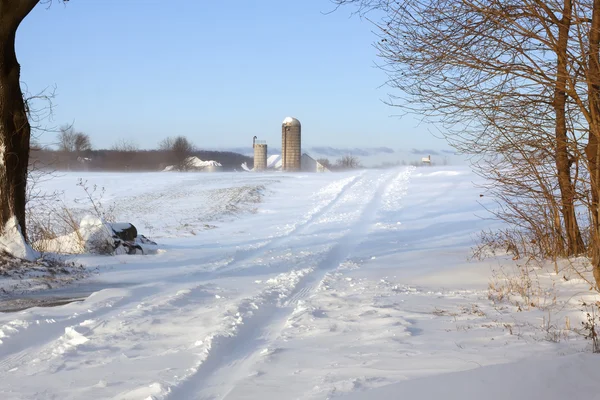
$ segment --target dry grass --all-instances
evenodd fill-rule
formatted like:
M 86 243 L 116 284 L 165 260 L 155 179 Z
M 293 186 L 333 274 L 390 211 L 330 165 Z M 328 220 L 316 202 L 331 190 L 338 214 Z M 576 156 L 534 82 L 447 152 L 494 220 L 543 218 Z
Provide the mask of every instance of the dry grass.
M 542 268 L 536 260 L 531 259 L 523 263 L 517 263 L 511 270 L 505 267 L 501 267 L 492 271 L 492 276 L 488 285 L 488 298 L 495 303 L 506 301 L 516 306 L 519 311 L 528 310 L 532 308 L 538 308 L 545 309 L 556 303 L 556 298 L 552 291 L 543 287 L 540 283 L 539 275 L 538 273 Z
M 518 229 L 501 229 L 492 231 L 483 231 L 479 233 L 475 239 L 476 244 L 472 249 L 471 259 L 480 261 L 489 258 L 508 255 L 514 260 L 535 259 L 539 260 L 546 259 L 555 259 L 555 257 L 549 257 L 548 254 L 554 254 L 547 239 L 540 239 L 538 234 L 528 232 Z
M 585 312 L 585 319 L 581 323 L 581 327 L 575 330 L 579 334 L 592 342 L 592 352 L 596 353 L 600 353 L 600 339 L 598 336 L 600 320 L 600 301 L 590 304 L 582 303 L 582 311 Z
M 511 230 L 493 233 L 488 232 L 481 234 L 479 243 L 474 250 L 473 258 L 480 259 L 509 254 L 514 262 L 508 261 L 502 266 L 493 270 L 488 286 L 488 298 L 496 304 L 505 303 L 515 306 L 518 311 L 544 310 L 546 314 L 541 318 L 541 324 L 534 326 L 528 323 L 528 327 L 543 333 L 539 339 L 556 343 L 567 340 L 574 334 L 582 336 L 591 341 L 592 352 L 600 352 L 600 340 L 598 333 L 600 322 L 600 301 L 590 304 L 582 303 L 583 320 L 580 326 L 572 326 L 570 316 L 557 317 L 558 312 L 565 310 L 557 304 L 557 281 L 568 281 L 575 276 L 588 284 L 591 292 L 598 291 L 591 273 L 590 261 L 585 257 L 579 257 L 550 262 L 543 252 L 536 250 L 537 243 L 528 243 L 525 235 L 515 235 Z M 513 335 L 514 327 L 505 323 L 504 327 Z M 550 272 L 553 264 L 554 271 Z
M 98 238 L 91 240 L 85 238 L 79 223 L 85 215 L 92 215 L 102 221 L 114 221 L 113 208 L 105 209 L 102 203 L 102 198 L 104 194 L 104 189 L 100 189 L 96 186 L 89 187 L 86 181 L 80 180 L 76 185 L 83 189 L 85 196 L 81 199 L 76 199 L 76 203 L 85 206 L 78 209 L 67 207 L 60 193 L 56 193 L 44 197 L 42 201 L 33 202 L 28 205 L 28 239 L 34 249 L 41 253 L 73 253 L 78 254 L 88 252 L 99 254 L 113 254 L 115 245 L 111 241 L 106 239 L 106 235 L 98 235 Z M 67 245 L 58 238 L 70 237 Z

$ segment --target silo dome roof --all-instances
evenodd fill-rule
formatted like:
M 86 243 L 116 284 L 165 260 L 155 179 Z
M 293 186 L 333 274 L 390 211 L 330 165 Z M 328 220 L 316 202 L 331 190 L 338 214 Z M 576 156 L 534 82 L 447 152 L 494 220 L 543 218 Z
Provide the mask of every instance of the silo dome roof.
M 286 117 L 283 122 L 282 124 L 286 126 L 296 126 L 300 127 L 301 125 L 299 120 L 295 118 L 291 117 Z

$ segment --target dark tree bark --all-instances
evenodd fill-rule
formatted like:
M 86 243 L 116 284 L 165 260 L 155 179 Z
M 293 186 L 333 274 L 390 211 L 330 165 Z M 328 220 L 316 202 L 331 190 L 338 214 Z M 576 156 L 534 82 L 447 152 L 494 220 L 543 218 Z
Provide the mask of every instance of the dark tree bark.
M 599 138 L 600 132 L 600 0 L 593 0 L 592 17 L 589 36 L 589 41 L 588 74 L 587 79 L 589 100 L 590 118 L 590 127 L 589 138 L 585 150 L 590 172 L 592 205 L 591 203 L 592 224 L 591 231 L 592 240 L 591 251 L 594 277 L 597 285 L 600 289 L 600 218 L 599 212 L 600 198 L 600 142 Z
M 569 159 L 567 127 L 566 118 L 566 87 L 568 76 L 568 61 L 567 57 L 569 34 L 572 16 L 572 0 L 564 0 L 563 13 L 559 26 L 558 33 L 557 56 L 557 72 L 554 102 L 556 117 L 555 135 L 556 139 L 555 161 L 557 170 L 557 174 L 561 197 L 561 206 L 567 237 L 567 256 L 576 255 L 584 252 L 584 245 L 576 216 L 574 203 L 575 191 L 571 176 L 571 163 Z
M 5 226 L 11 218 L 16 217 L 24 237 L 26 233 L 25 210 L 27 174 L 28 168 L 30 139 L 30 129 L 20 84 L 20 66 L 16 58 L 15 45 L 16 32 L 20 24 L 40 0 L 0 0 L 0 234 L 4 233 Z

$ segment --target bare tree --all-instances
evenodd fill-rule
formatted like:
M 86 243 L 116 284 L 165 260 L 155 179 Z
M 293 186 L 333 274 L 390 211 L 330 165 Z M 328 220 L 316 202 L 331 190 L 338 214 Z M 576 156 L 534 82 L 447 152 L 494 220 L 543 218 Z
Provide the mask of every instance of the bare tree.
M 178 136 L 173 140 L 172 151 L 175 160 L 175 164 L 178 169 L 182 171 L 189 170 L 190 166 L 189 158 L 194 150 L 194 146 L 186 137 L 182 136 Z
M 561 195 L 561 210 L 564 220 L 565 229 L 567 237 L 568 255 L 579 254 L 583 252 L 585 248 L 576 215 L 575 208 L 575 186 L 572 180 L 571 171 L 571 161 L 569 155 L 569 139 L 567 121 L 567 84 L 569 80 L 569 73 L 568 68 L 569 64 L 568 57 L 569 38 L 572 21 L 572 0 L 563 0 L 561 20 L 557 19 L 554 13 L 544 13 L 547 18 L 556 18 L 554 22 L 558 27 L 558 32 L 555 36 L 556 42 L 556 79 L 554 89 L 553 103 L 555 114 L 555 137 L 556 143 L 554 156 L 559 187 Z
M 169 151 L 172 149 L 173 145 L 173 141 L 174 139 L 170 137 L 168 137 L 159 142 L 158 149 L 162 151 Z
M 30 141 L 32 150 L 40 150 L 47 146 L 41 142 L 42 135 L 49 132 L 57 132 L 56 127 L 50 127 L 46 125 L 53 113 L 53 100 L 56 96 L 55 87 L 47 88 L 36 94 L 32 94 L 27 91 L 27 87 L 23 87 L 25 107 L 30 125 L 31 136 Z
M 119 139 L 111 148 L 111 150 L 115 151 L 128 153 L 133 152 L 135 152 L 139 150 L 139 145 L 133 141 L 125 139 Z
M 75 132 L 72 125 L 64 125 L 59 128 L 57 147 L 60 151 L 69 152 L 73 152 L 75 148 Z
M 534 243 L 548 242 L 545 246 L 555 256 L 579 254 L 586 251 L 591 256 L 596 282 L 600 284 L 600 0 L 419 0 L 405 1 L 367 0 L 332 0 L 336 5 L 353 4 L 362 16 L 377 8 L 384 17 L 374 22 L 379 33 L 377 47 L 392 88 L 401 92 L 390 97 L 390 103 L 422 114 L 439 125 L 449 141 L 461 152 L 473 156 L 476 169 L 492 182 L 503 207 L 502 218 L 534 234 Z M 588 215 L 577 215 L 575 210 L 582 205 L 588 209 Z
M 74 146 L 74 150 L 76 153 L 80 153 L 92 150 L 91 140 L 89 136 L 90 135 L 85 134 L 81 132 L 77 132 L 75 136 Z
M 184 136 L 176 136 L 178 137 L 167 138 L 160 142 L 159 147 L 160 150 L 168 152 L 169 158 L 168 162 L 172 163 L 175 168 L 180 171 L 184 171 L 189 170 L 191 166 L 189 158 L 195 150 L 195 146 Z
M 80 132 L 75 131 L 73 125 L 64 125 L 59 129 L 58 140 L 58 147 L 60 151 L 75 153 L 79 153 L 91 150 L 92 149 L 91 140 L 88 134 Z
M 328 169 L 331 169 L 332 167 L 332 165 L 329 159 L 325 158 L 321 158 L 316 161 L 319 163 L 323 166 Z
M 391 2 L 379 0 L 333 0 L 338 4 L 357 4 L 361 13 L 377 8 L 384 11 L 385 18 L 377 24 L 380 33 L 377 47 L 384 62 L 382 66 L 388 73 L 390 86 L 401 90 L 406 96 L 392 96 L 390 103 L 412 111 L 422 112 L 432 120 L 442 123 L 448 140 L 463 153 L 482 156 L 515 151 L 522 154 L 533 141 L 544 141 L 554 153 L 547 161 L 554 162 L 559 173 L 560 207 L 567 233 L 569 254 L 578 254 L 584 249 L 574 210 L 574 187 L 570 173 L 568 132 L 565 117 L 568 74 L 567 48 L 571 21 L 571 0 L 551 1 L 529 0 L 417 0 L 409 2 Z M 556 116 L 552 121 L 543 116 L 553 111 Z
M 0 148 L 0 234 L 4 234 L 10 220 L 14 218 L 23 235 L 26 235 L 26 220 L 25 215 L 27 179 L 31 130 L 20 84 L 20 67 L 16 57 L 15 40 L 18 27 L 40 0 L 0 0 Z
M 132 167 L 135 167 L 136 155 L 139 150 L 139 146 L 133 141 L 121 138 L 111 147 L 113 154 L 111 154 L 111 166 L 116 167 L 124 168 L 129 171 Z
M 361 165 L 359 159 L 355 156 L 350 155 L 346 155 L 335 161 L 337 162 L 336 163 L 336 167 L 340 169 L 356 169 L 361 167 Z

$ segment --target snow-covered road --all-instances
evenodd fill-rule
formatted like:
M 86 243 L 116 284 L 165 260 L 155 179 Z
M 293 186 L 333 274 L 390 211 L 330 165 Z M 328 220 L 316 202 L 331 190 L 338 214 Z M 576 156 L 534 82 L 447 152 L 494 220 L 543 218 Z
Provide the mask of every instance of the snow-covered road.
M 521 359 L 540 350 L 541 345 L 524 345 L 499 322 L 493 325 L 486 289 L 488 270 L 465 262 L 474 233 L 493 223 L 478 217 L 480 199 L 467 169 L 408 168 L 329 174 L 136 174 L 90 174 L 85 178 L 104 187 L 119 219 L 135 223 L 139 231 L 159 241 L 160 253 L 151 256 L 77 257 L 78 261 L 99 272 L 76 286 L 49 291 L 54 295 L 91 295 L 84 301 L 48 308 L 39 307 L 0 315 L 0 394 L 6 399 L 321 399 L 409 379 Z M 76 194 L 76 174 L 69 174 L 47 184 Z M 132 187 L 123 192 L 125 182 Z

